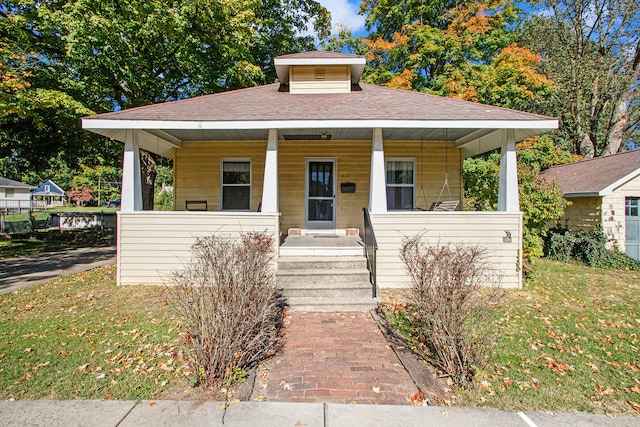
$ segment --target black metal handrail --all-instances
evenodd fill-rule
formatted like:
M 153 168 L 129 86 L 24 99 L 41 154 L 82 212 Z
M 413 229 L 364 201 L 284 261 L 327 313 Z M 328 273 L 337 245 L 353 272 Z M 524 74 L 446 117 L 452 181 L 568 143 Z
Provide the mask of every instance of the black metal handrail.
M 368 210 L 367 208 L 363 208 L 364 218 L 364 239 L 367 268 L 370 274 L 370 282 L 372 286 L 372 294 L 373 298 L 377 298 L 376 268 L 376 254 L 378 247 L 375 235 Z

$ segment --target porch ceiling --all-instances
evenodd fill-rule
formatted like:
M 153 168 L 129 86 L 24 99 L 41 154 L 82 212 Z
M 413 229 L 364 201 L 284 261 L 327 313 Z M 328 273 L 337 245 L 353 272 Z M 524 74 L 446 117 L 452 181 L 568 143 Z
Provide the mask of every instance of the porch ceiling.
M 388 128 L 383 128 L 383 140 L 388 143 L 395 141 L 443 141 L 456 142 L 456 146 L 463 149 L 465 158 L 500 148 L 502 140 L 502 129 L 510 127 L 506 124 L 500 127 L 488 128 L 473 127 L 467 128 L 451 128 L 439 127 L 415 128 L 408 127 Z M 170 158 L 173 156 L 173 149 L 181 146 L 182 142 L 231 141 L 267 141 L 269 128 L 261 129 L 209 129 L 198 127 L 198 123 L 194 123 L 194 128 L 172 129 L 146 129 L 138 127 L 141 131 L 139 135 L 139 144 L 142 149 Z M 372 141 L 373 127 L 305 127 L 285 129 L 278 129 L 278 140 L 295 139 L 295 135 L 319 135 L 325 133 L 330 136 L 332 141 Z M 91 130 L 109 138 L 124 142 L 128 133 L 136 127 L 132 125 L 132 129 L 118 129 L 92 128 Z M 549 128 L 531 129 L 515 129 L 515 136 L 516 142 L 546 132 Z

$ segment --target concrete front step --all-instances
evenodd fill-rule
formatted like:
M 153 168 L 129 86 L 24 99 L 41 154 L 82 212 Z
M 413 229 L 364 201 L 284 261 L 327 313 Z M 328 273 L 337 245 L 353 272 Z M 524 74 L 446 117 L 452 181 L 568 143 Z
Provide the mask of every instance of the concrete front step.
M 366 282 L 358 283 L 344 283 L 328 284 L 306 285 L 299 285 L 291 284 L 283 286 L 278 285 L 286 297 L 325 297 L 329 298 L 362 297 L 372 296 L 372 288 L 370 283 Z
M 294 256 L 281 256 L 278 260 L 278 270 L 323 269 L 329 270 L 340 269 L 366 269 L 366 258 L 361 255 L 357 256 L 328 256 L 316 257 Z
M 278 286 L 283 287 L 290 284 L 302 286 L 309 285 L 321 285 L 341 283 L 354 283 L 367 282 L 369 279 L 369 272 L 365 269 L 335 269 L 331 270 L 323 269 L 304 269 L 302 270 L 280 270 L 276 272 L 276 279 Z
M 370 296 L 368 297 L 353 297 L 336 299 L 331 297 L 293 297 L 287 298 L 287 302 L 291 310 L 300 311 L 313 311 L 322 312 L 345 311 L 367 311 L 378 306 L 378 301 Z
M 302 246 L 290 247 L 280 246 L 279 251 L 279 256 L 310 257 L 325 257 L 359 256 L 363 256 L 364 250 L 362 247 L 321 247 L 307 246 L 309 247 Z

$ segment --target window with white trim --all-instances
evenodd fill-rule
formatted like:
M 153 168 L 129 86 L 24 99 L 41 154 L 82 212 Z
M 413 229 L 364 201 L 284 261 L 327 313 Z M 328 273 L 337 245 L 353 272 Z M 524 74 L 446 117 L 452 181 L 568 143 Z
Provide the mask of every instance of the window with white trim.
M 387 210 L 413 210 L 415 198 L 415 160 L 411 159 L 388 159 L 386 162 L 386 184 L 387 206 Z
M 640 216 L 640 198 L 633 198 L 627 197 L 625 201 L 625 212 L 626 216 Z
M 49 193 L 51 192 L 51 188 L 50 185 L 45 185 L 44 188 L 45 193 Z
M 5 197 L 8 198 L 13 198 L 15 194 L 15 189 L 11 188 L 5 188 Z
M 246 159 L 231 159 L 222 161 L 221 180 L 222 186 L 221 199 L 221 210 L 247 211 L 251 210 L 251 161 Z

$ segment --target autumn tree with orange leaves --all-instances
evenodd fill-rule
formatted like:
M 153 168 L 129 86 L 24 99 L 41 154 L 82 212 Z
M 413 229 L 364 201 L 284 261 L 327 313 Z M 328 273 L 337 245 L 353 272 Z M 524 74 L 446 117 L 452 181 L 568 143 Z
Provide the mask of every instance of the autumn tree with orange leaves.
M 369 36 L 356 39 L 344 30 L 325 47 L 330 49 L 347 50 L 366 55 L 368 64 L 363 77 L 364 82 L 402 89 L 423 91 L 445 96 L 507 107 L 535 111 L 553 92 L 553 83 L 535 69 L 541 57 L 516 43 L 512 29 L 519 11 L 509 0 L 455 1 L 438 1 L 425 3 L 415 0 L 398 1 L 384 0 L 364 0 L 361 4 L 361 13 L 365 14 Z

